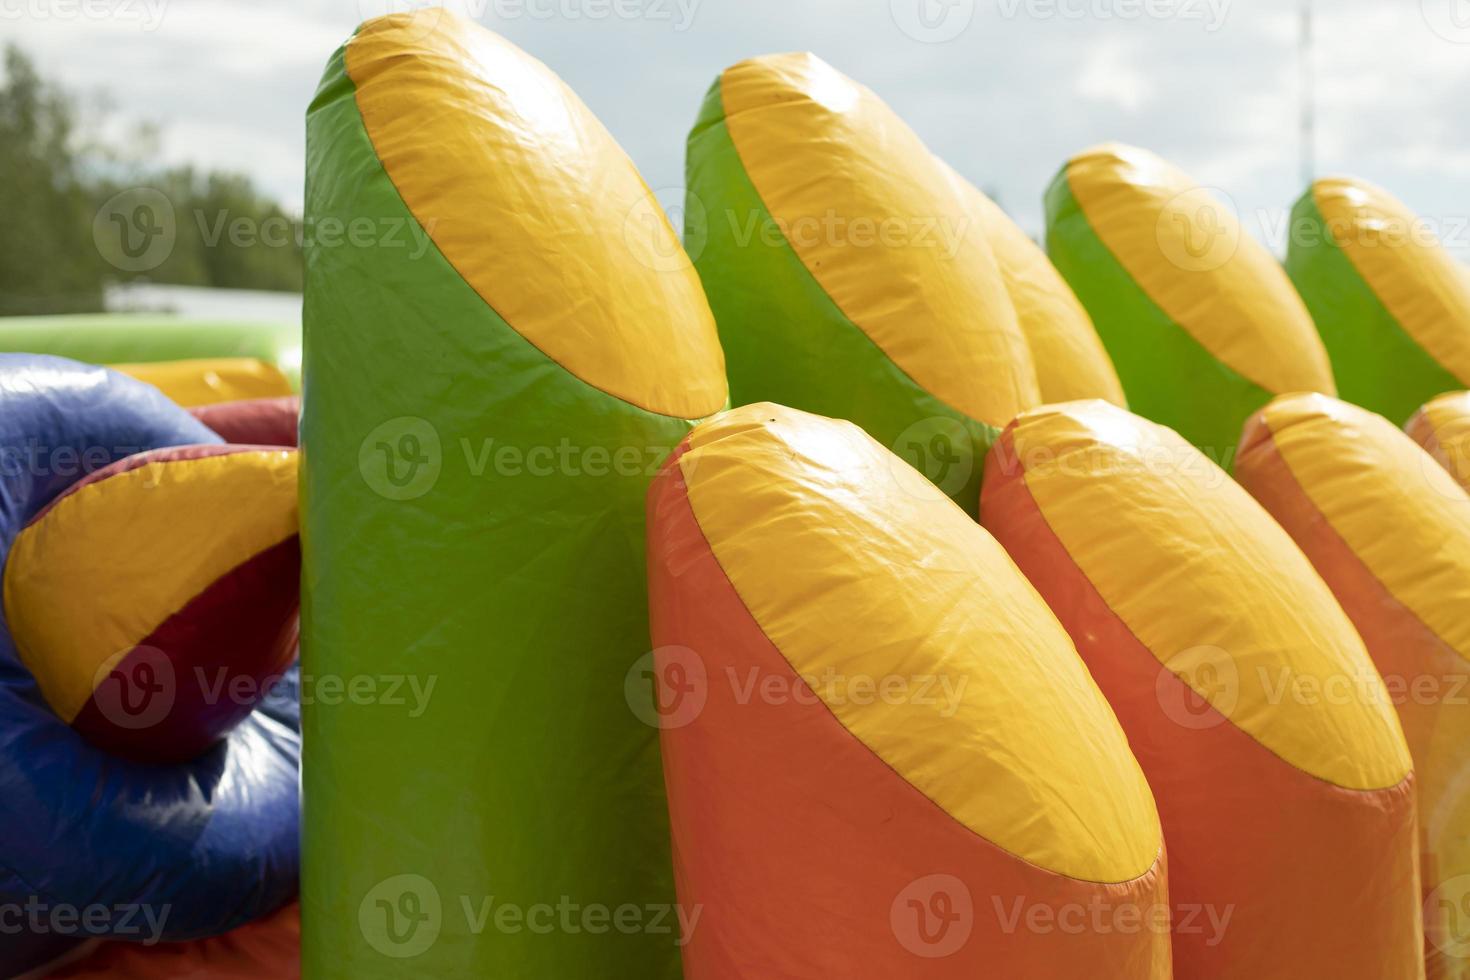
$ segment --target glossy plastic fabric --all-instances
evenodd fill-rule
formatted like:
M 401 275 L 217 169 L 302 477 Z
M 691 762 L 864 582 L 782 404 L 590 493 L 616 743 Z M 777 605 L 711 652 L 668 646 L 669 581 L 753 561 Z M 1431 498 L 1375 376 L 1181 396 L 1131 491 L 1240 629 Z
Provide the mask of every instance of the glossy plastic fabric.
M 1055 178 L 1046 195 L 1048 253 L 1087 310 L 1117 370 L 1133 411 L 1172 428 L 1227 469 L 1244 419 L 1276 393 L 1299 390 L 1334 391 L 1328 361 L 1307 312 L 1274 258 L 1242 228 L 1233 214 L 1211 192 L 1156 155 L 1134 147 L 1106 143 L 1075 156 Z
M 992 248 L 1034 362 L 1041 401 L 1048 403 L 1097 397 L 1126 408 L 1126 399 L 1115 369 L 1085 309 L 1043 251 L 996 203 L 951 169 L 950 173 L 970 207 L 970 214 Z
M 990 247 L 944 167 L 905 124 L 872 93 L 810 54 L 755 58 L 727 69 L 709 90 L 687 143 L 686 241 L 711 301 L 728 359 L 733 400 L 738 404 L 766 400 L 852 421 L 915 465 L 967 510 L 975 511 L 983 452 L 1014 412 L 1039 402 L 1035 367 Z
M 1470 975 L 1460 903 L 1470 886 L 1470 707 L 1466 703 L 1470 657 L 1470 496 L 1425 453 L 1383 417 L 1324 396 L 1283 396 L 1248 422 L 1237 467 L 1238 478 L 1296 540 L 1331 588 L 1359 632 L 1387 684 L 1414 758 L 1418 791 L 1428 975 L 1436 980 L 1462 980 Z
M 5 802 L 4 832 L 0 836 L 0 902 L 24 905 L 28 899 L 75 906 L 141 904 L 161 917 L 163 938 L 185 939 L 221 933 L 281 906 L 297 888 L 298 830 L 296 676 L 292 670 L 270 698 L 223 743 L 188 765 L 157 767 L 125 762 L 89 745 L 47 706 L 32 675 L 18 660 L 7 629 L 0 632 L 0 793 Z M 0 354 L 0 448 L 11 463 L 0 476 L 0 553 L 8 553 L 19 527 L 86 472 L 148 447 L 215 442 L 215 436 L 154 389 L 105 369 L 51 357 Z M 0 934 L 0 963 L 16 969 L 56 950 L 54 935 Z M 116 914 L 105 931 L 136 940 L 147 937 L 147 930 L 124 935 L 126 924 Z
M 1470 276 L 1463 264 L 1440 245 L 1423 221 L 1393 196 L 1364 180 L 1330 177 L 1316 182 L 1293 207 L 1286 269 L 1309 308 L 1331 358 L 1341 397 L 1401 424 L 1423 403 L 1442 393 L 1470 386 Z
M 1406 433 L 1448 471 L 1460 485 L 1470 491 L 1470 392 L 1450 392 L 1430 401 L 1412 416 L 1405 427 Z
M 681 906 L 699 919 L 685 953 L 687 975 L 699 978 L 1073 976 L 1146 979 L 1170 977 L 1164 861 L 1157 815 L 1147 786 L 1115 719 L 1056 619 L 991 537 L 917 473 L 853 425 L 769 404 L 754 404 L 702 423 L 656 480 L 649 497 L 650 593 L 659 690 L 669 693 L 660 716 Z M 995 904 L 1007 907 L 1128 909 L 1160 928 L 1044 932 L 1002 927 Z
M 293 904 L 264 919 L 241 926 L 224 935 L 185 943 L 164 943 L 152 946 L 111 942 L 50 973 L 49 980 L 266 980 L 296 980 L 300 975 L 300 908 Z
M 279 367 L 265 360 L 250 358 L 213 358 L 158 362 L 111 363 L 111 368 L 157 387 L 177 403 L 186 408 L 245 399 L 289 396 L 293 389 L 292 383 Z
M 1215 980 L 1294 980 L 1322 975 L 1355 980 L 1420 980 L 1423 968 L 1411 759 L 1386 691 L 1355 630 L 1302 553 L 1251 497 L 1175 433 L 1095 400 L 1024 412 L 1003 434 L 986 469 L 981 518 L 1056 612 L 1121 721 L 1157 799 L 1170 859 L 1170 893 L 1176 909 L 1192 909 L 1188 921 L 1176 916 L 1173 955 L 1177 975 Z
M 612 386 L 648 405 L 697 403 L 701 415 L 720 410 L 725 396 L 712 318 L 687 265 L 664 274 L 623 251 L 624 262 L 591 279 L 585 272 L 618 254 L 603 237 L 616 202 L 595 189 L 638 179 L 630 161 L 598 132 L 566 133 L 561 124 L 595 125 L 576 97 L 540 63 L 451 12 L 431 9 L 369 21 L 330 62 L 308 115 L 307 215 L 311 221 L 373 219 L 412 229 L 429 193 L 491 179 L 512 198 L 465 191 L 495 209 L 439 211 L 435 243 L 421 254 L 368 244 L 308 249 L 305 308 L 303 658 L 313 674 L 401 681 L 394 701 L 314 703 L 306 708 L 304 968 L 308 977 L 617 976 L 667 978 L 679 975 L 671 860 L 656 731 L 629 710 L 624 683 L 649 647 L 643 553 L 643 498 L 657 466 L 693 425 L 607 393 Z M 476 918 L 489 900 L 527 910 L 565 898 L 581 909 L 636 906 L 653 929 L 504 929 Z M 512 237 L 543 226 L 558 237 L 521 239 L 518 263 L 536 282 L 495 281 L 472 231 Z M 596 345 L 566 350 L 554 361 L 542 329 L 577 309 L 576 330 L 598 334 Z M 518 323 L 506 321 L 480 290 L 502 290 L 513 305 L 530 295 L 555 296 Z M 391 115 L 398 84 L 413 92 L 411 127 Z M 385 97 L 365 123 L 359 76 Z M 375 151 L 379 132 L 392 134 L 392 163 Z M 390 174 L 427 167 L 409 186 L 407 193 Z M 440 910 L 429 920 L 398 916 L 399 910 Z M 592 349 L 611 352 L 614 364 L 588 361 Z M 629 319 L 620 295 L 648 315 Z M 700 364 L 678 359 L 689 350 L 703 351 Z
M 300 409 L 300 399 L 296 395 L 288 397 L 249 399 L 225 402 L 191 408 L 190 413 L 229 443 L 297 447 Z
M 212 444 L 162 448 L 134 454 L 82 477 L 31 520 L 13 541 L 4 572 L 4 609 L 13 644 L 57 715 L 105 751 L 142 761 L 173 762 L 194 759 L 246 716 L 271 683 L 295 659 L 300 568 L 298 537 L 296 451 Z M 153 684 L 165 684 L 170 697 L 135 710 L 137 690 Z
M 0 350 L 49 354 L 101 364 L 229 358 L 259 359 L 275 365 L 294 383 L 299 383 L 301 356 L 301 331 L 296 323 L 246 322 L 198 320 L 164 314 L 95 314 L 54 316 L 0 318 Z

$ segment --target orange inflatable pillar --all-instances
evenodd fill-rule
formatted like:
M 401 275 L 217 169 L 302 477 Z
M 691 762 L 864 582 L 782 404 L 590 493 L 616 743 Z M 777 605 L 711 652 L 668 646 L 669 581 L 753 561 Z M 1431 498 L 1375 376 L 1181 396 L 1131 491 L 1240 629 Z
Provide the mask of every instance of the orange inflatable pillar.
M 1152 980 L 1170 977 L 1169 916 L 1160 828 L 1150 793 L 1116 720 L 1054 616 L 990 536 L 928 481 L 853 425 L 758 402 L 699 425 L 656 479 L 649 498 L 649 556 L 655 676 L 681 915 L 689 924 L 683 962 L 688 980 L 1051 977 Z
M 1175 974 L 1183 980 L 1415 980 L 1422 976 L 1413 775 L 1402 732 L 1361 641 L 1308 560 L 1250 496 L 1176 433 L 1099 400 L 1044 407 L 1024 413 L 1006 429 L 987 463 L 980 516 L 1056 612 L 1119 718 L 1156 796 L 1169 852 Z
M 1296 539 L 1352 620 L 1382 674 L 1406 734 L 1418 780 L 1428 974 L 1433 980 L 1470 979 L 1470 698 L 1470 497 L 1441 466 L 1383 417 L 1326 396 L 1293 395 L 1276 399 L 1247 423 L 1236 471 L 1238 479 Z

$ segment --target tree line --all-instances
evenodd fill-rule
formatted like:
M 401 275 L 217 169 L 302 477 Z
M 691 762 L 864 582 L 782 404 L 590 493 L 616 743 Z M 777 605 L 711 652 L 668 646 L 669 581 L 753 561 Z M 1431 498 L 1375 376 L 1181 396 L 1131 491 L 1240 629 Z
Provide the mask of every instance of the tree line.
M 256 190 L 247 176 L 186 166 L 160 167 L 150 159 L 156 150 L 156 132 L 146 126 L 112 143 L 93 134 L 101 129 L 86 118 L 80 97 L 41 76 L 31 58 L 12 44 L 4 50 L 0 102 L 0 315 L 102 311 L 106 284 L 134 280 L 196 286 L 300 291 L 302 283 L 299 219 Z

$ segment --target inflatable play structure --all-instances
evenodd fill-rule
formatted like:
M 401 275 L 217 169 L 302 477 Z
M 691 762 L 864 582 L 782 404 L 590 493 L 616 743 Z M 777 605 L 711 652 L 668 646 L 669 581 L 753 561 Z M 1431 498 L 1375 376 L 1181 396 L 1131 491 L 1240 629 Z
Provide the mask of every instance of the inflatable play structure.
M 0 350 L 57 355 L 85 362 L 105 364 L 157 387 L 183 406 L 192 406 L 255 398 L 290 396 L 299 385 L 301 356 L 300 325 L 198 320 L 163 314 L 92 315 L 0 318 Z
M 1470 272 L 1441 246 L 1431 226 L 1389 193 L 1367 182 L 1350 178 L 1328 178 L 1316 181 L 1294 206 L 1286 268 L 1309 308 L 1328 350 L 1342 397 L 1401 424 L 1431 397 L 1470 386 Z
M 26 318 L 0 327 L 0 975 L 78 978 L 527 978 L 958 980 L 1468 980 L 1470 721 L 1462 704 L 1470 581 L 1470 405 L 1453 358 L 1460 270 L 1441 250 L 1294 252 L 1290 278 L 1207 191 L 1147 151 L 1108 144 L 1071 159 L 1047 194 L 1047 253 L 864 87 L 808 53 L 756 57 L 725 70 L 694 113 L 683 242 L 626 155 L 576 95 L 540 62 L 456 13 L 428 7 L 365 22 L 330 59 L 307 115 L 306 220 L 416 228 L 431 246 L 418 253 L 361 237 L 307 248 L 303 329 L 158 318 Z M 1312 206 L 1332 228 L 1332 186 L 1388 207 L 1362 184 L 1317 186 Z
M 1415 441 L 1450 473 L 1460 485 L 1470 491 L 1470 392 L 1449 392 L 1430 401 L 1412 416 L 1404 429 Z
M 732 399 L 739 404 L 765 400 L 853 421 L 918 467 L 972 513 L 978 498 L 980 463 L 996 432 L 1018 411 L 1040 401 L 1035 365 L 984 228 L 974 226 L 962 187 L 901 120 L 871 92 L 809 53 L 755 58 L 726 69 L 710 88 L 688 141 L 685 240 L 699 270 L 727 357 Z
M 1066 403 L 1024 413 L 1008 426 L 987 465 L 981 518 L 1057 614 L 1122 723 L 1157 800 L 1170 857 L 1170 897 L 1176 908 L 1202 908 L 1204 920 L 1230 914 L 1228 926 L 1176 932 L 1172 949 L 1176 975 L 1221 980 L 1282 980 L 1310 976 L 1379 980 L 1410 980 L 1422 976 L 1413 768 L 1381 680 L 1351 623 L 1291 539 L 1241 487 L 1174 432 L 1100 401 Z M 1337 691 L 1334 697 L 1294 697 L 1292 690 Z
M 1274 257 L 1244 231 L 1229 206 L 1176 167 L 1144 149 L 1108 143 L 1085 151 L 1067 162 L 1046 192 L 1047 246 L 1050 257 L 1088 311 L 1117 370 L 1130 406 L 1141 415 L 1172 428 L 1227 469 L 1245 418 L 1276 394 L 1297 391 L 1336 391 L 1327 356 L 1305 306 Z
M 4 608 L 0 632 L 0 789 L 6 801 L 0 860 L 0 906 L 8 910 L 0 956 L 8 973 L 23 972 L 69 951 L 83 938 L 152 944 L 217 935 L 279 909 L 297 892 L 299 739 L 294 644 L 298 579 L 294 451 L 230 446 L 154 388 L 110 370 L 54 357 L 0 354 L 0 499 L 3 503 Z
M 684 954 L 690 977 L 1029 976 L 1043 963 L 1052 976 L 1170 977 L 1168 927 L 1122 932 L 1006 931 L 989 902 L 1039 903 L 1054 914 L 1099 903 L 1127 905 L 1168 921 L 1163 841 L 1151 793 L 1116 720 L 1057 620 L 994 539 L 919 474 L 855 426 L 769 404 L 754 403 L 697 426 L 656 480 L 649 497 L 650 593 L 657 674 L 670 688 L 682 676 L 687 700 L 666 715 L 662 733 L 680 905 L 701 912 Z M 938 681 L 935 698 L 905 692 L 865 698 L 863 686 L 883 677 Z M 960 917 L 954 925 L 926 920 L 932 908 Z M 741 697 L 741 686 L 790 696 Z
M 1417 776 L 1425 925 L 1432 978 L 1469 977 L 1459 902 L 1470 882 L 1470 707 L 1463 695 L 1470 659 L 1470 509 L 1470 496 L 1440 466 L 1386 419 L 1358 407 L 1318 394 L 1279 397 L 1249 421 L 1237 466 L 1239 480 L 1295 539 L 1349 615 L 1387 683 L 1414 759 Z
M 656 730 L 629 709 L 624 684 L 649 649 L 643 542 L 644 496 L 657 466 L 699 420 L 728 406 L 724 366 L 713 320 L 692 265 L 668 262 L 680 243 L 632 163 L 576 96 L 544 66 L 497 36 L 453 15 L 433 9 L 366 23 L 332 59 L 308 115 L 308 217 L 348 221 L 365 214 L 421 225 L 436 247 L 417 260 L 375 245 L 308 249 L 306 307 L 304 660 L 309 674 L 401 679 L 424 694 L 421 709 L 319 703 L 306 707 L 305 738 L 335 748 L 304 767 L 303 967 L 311 976 L 400 977 L 407 955 L 417 976 L 679 976 L 675 897 Z M 539 926 L 488 930 L 474 918 L 484 901 L 535 907 L 564 900 L 580 908 L 635 908 L 659 927 L 561 930 L 551 942 Z M 633 212 L 659 216 L 653 234 L 624 238 L 625 220 Z M 419 929 L 413 917 L 439 910 Z

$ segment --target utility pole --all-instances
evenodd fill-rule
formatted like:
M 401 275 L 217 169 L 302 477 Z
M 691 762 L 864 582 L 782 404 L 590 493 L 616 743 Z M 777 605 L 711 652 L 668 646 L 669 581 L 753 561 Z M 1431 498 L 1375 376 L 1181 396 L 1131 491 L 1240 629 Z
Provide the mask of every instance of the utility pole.
M 1311 0 L 1302 0 L 1300 15 L 1299 59 L 1300 105 L 1300 147 L 1302 179 L 1305 186 L 1310 186 L 1316 175 L 1315 146 L 1315 92 L 1313 64 L 1313 12 Z

